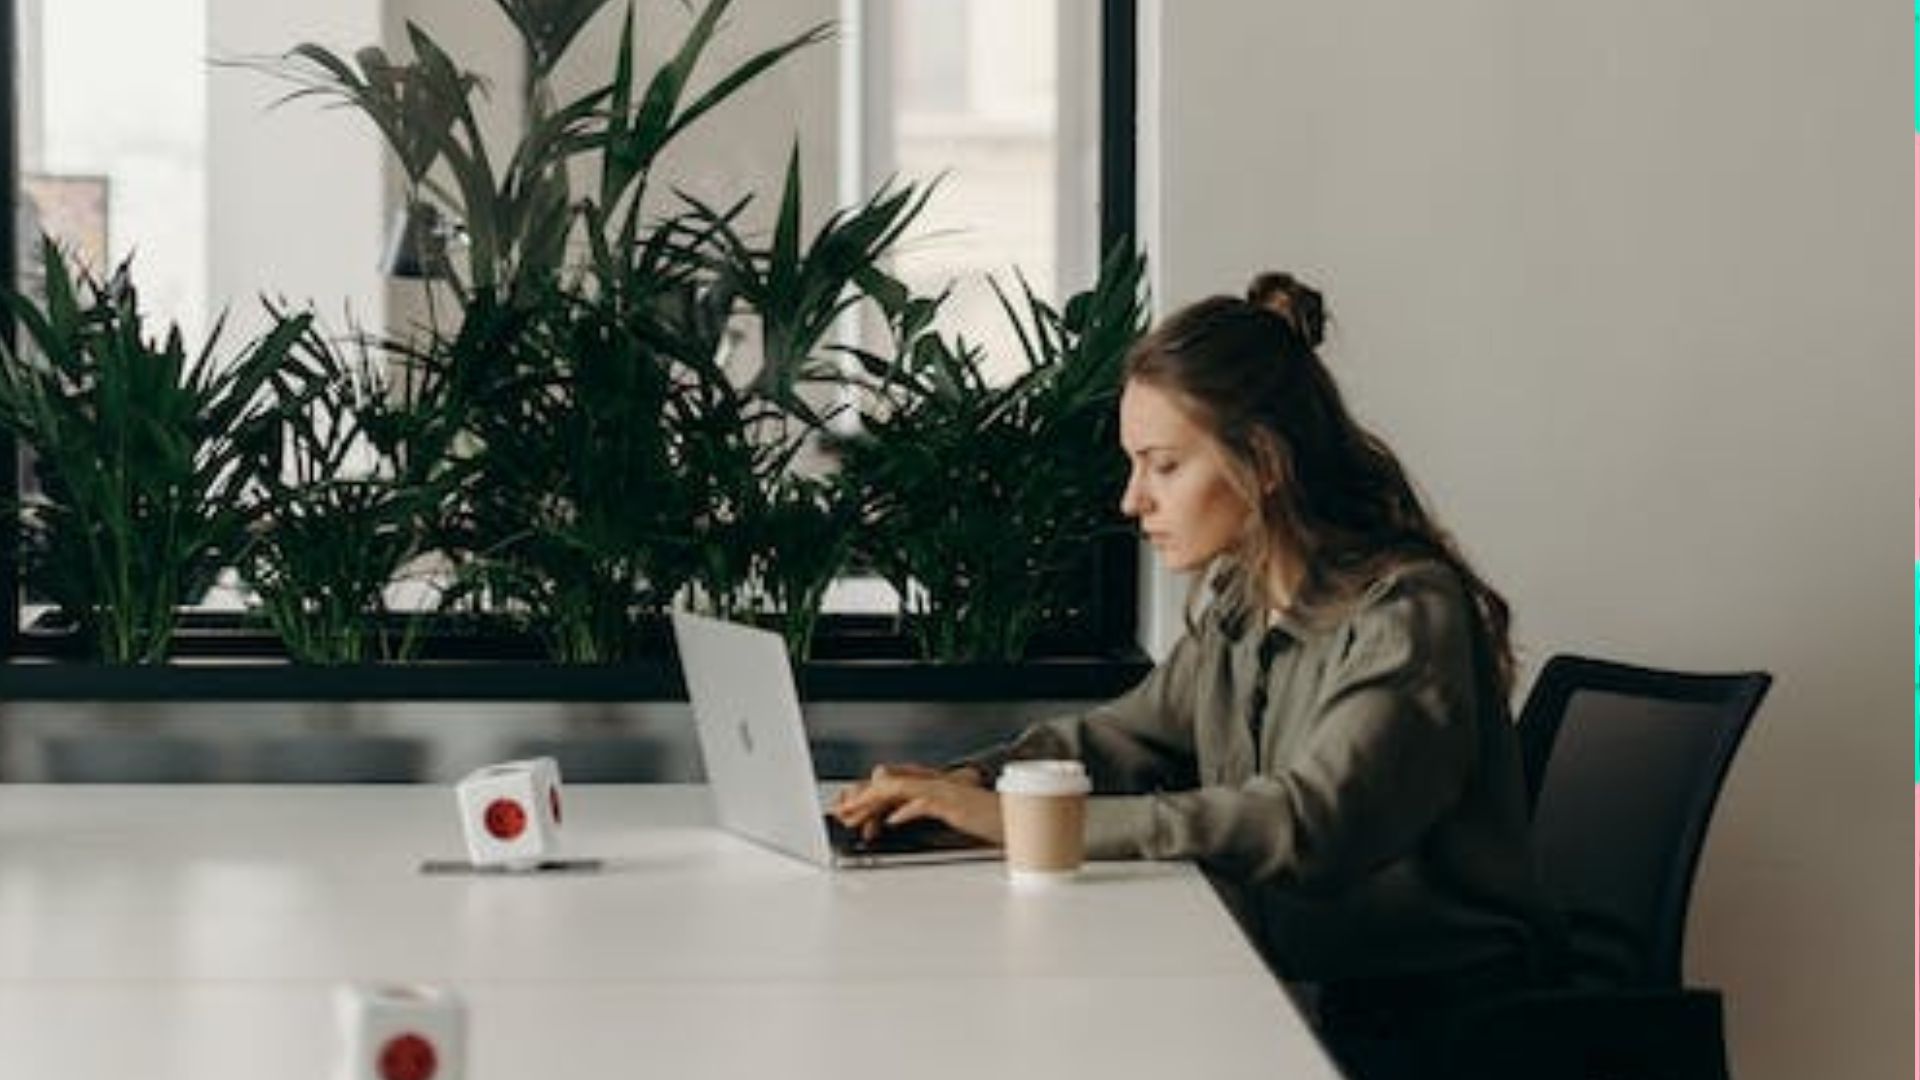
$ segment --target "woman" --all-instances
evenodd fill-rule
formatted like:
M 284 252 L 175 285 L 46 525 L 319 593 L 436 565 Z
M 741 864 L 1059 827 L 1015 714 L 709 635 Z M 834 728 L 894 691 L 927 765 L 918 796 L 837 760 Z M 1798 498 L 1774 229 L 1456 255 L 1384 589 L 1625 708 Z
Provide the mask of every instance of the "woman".
M 1244 298 L 1211 297 L 1172 315 L 1130 354 L 1120 407 L 1121 445 L 1132 467 L 1121 505 L 1172 571 L 1206 574 L 1211 598 L 1164 661 L 1135 690 L 1091 712 L 1034 726 L 1015 740 L 946 770 L 885 765 L 836 804 L 845 824 L 869 830 L 928 816 L 997 843 L 1003 834 L 992 782 L 1008 759 L 1067 756 L 1084 760 L 1096 786 L 1085 828 L 1091 858 L 1193 858 L 1203 864 L 1282 978 L 1316 987 L 1321 1030 L 1342 1060 L 1362 1076 L 1400 1075 L 1393 1060 L 1443 1004 L 1536 984 L 1547 976 L 1553 938 L 1533 875 L 1517 750 L 1507 709 L 1513 674 L 1507 607 L 1424 508 L 1391 450 L 1352 419 L 1317 352 L 1326 322 L 1320 294 L 1286 274 L 1262 274 Z

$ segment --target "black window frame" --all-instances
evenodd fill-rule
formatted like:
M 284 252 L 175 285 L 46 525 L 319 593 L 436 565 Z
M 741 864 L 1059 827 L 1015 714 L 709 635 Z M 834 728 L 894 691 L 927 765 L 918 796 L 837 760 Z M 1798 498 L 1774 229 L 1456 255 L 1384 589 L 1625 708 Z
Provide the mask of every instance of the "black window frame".
M 1068 655 L 1058 662 L 1006 666 L 1012 673 L 984 684 L 960 670 L 930 675 L 935 665 L 875 665 L 870 660 L 906 660 L 905 643 L 884 616 L 828 615 L 823 620 L 817 662 L 805 665 L 803 689 L 833 697 L 883 698 L 910 691 L 951 700 L 984 700 L 1018 690 L 1028 680 L 1036 693 L 1058 692 L 1061 697 L 1094 697 L 1125 688 L 1146 666 L 1137 641 L 1139 548 L 1134 536 L 1120 533 L 1101 542 L 1092 560 L 1086 629 L 1052 649 Z M 492 698 L 524 691 L 518 662 L 491 675 L 469 664 L 435 670 L 432 664 L 396 665 L 373 676 L 362 670 L 351 687 L 276 665 L 256 665 L 220 672 L 193 662 L 285 658 L 270 634 L 244 628 L 239 617 L 197 613 L 176 635 L 172 659 L 184 662 L 197 687 L 171 696 L 207 698 Z M 1102 0 L 1099 51 L 1099 236 L 1102 252 L 1136 243 L 1138 0 Z M 48 669 L 67 665 L 22 665 L 16 662 L 76 658 L 81 643 L 68 634 L 22 627 L 22 560 L 16 543 L 0 546 L 0 696 L 130 699 L 151 696 L 151 682 L 135 669 L 119 675 L 94 666 L 85 687 L 68 687 Z M 8 213 L 0 216 L 0 280 L 18 283 L 21 254 L 16 212 L 21 195 L 18 152 L 19 108 L 19 11 L 15 0 L 0 0 L 0 86 L 4 86 L 5 108 L 0 113 L 0 172 L 9 187 Z M 677 664 L 641 663 L 639 674 L 627 666 L 574 676 L 540 696 L 578 700 L 624 700 L 672 694 L 678 687 Z M 533 640 L 510 634 L 434 635 L 422 660 L 537 661 L 542 656 Z M 19 496 L 20 456 L 13 438 L 0 432 L 0 498 L 9 504 Z M 669 657 L 670 644 L 662 626 L 648 656 Z M 0 310 L 0 332 L 10 347 L 16 339 L 13 320 Z M 1023 681 L 1017 668 L 1048 667 L 1052 673 Z M 901 684 L 899 671 L 923 669 Z

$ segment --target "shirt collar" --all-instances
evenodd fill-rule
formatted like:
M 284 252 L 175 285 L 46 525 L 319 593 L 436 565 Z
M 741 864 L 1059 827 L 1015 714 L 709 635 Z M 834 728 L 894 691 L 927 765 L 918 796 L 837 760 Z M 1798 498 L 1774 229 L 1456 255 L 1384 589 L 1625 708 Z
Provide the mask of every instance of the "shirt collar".
M 1255 601 L 1244 577 L 1227 568 L 1214 572 L 1207 587 L 1215 592 L 1211 608 L 1216 625 L 1227 639 L 1237 641 L 1250 633 L 1263 638 L 1269 629 L 1280 632 L 1297 641 L 1313 635 L 1314 626 L 1292 608 L 1270 612 Z

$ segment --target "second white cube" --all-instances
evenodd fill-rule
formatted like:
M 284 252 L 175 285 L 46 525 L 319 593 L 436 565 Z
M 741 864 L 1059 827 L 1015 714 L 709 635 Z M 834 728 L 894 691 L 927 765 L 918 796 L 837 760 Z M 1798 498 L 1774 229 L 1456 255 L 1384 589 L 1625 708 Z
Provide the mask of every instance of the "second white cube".
M 335 995 L 341 1038 L 340 1080 L 459 1080 L 465 1072 L 465 1011 L 461 998 L 450 989 L 432 986 L 396 984 L 352 984 L 340 987 Z

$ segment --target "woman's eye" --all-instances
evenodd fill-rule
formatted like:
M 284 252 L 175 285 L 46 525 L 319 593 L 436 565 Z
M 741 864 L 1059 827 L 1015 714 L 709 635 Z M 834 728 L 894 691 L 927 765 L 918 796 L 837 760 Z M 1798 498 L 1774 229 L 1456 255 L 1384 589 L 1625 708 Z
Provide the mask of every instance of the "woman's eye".
M 1167 476 L 1174 472 L 1178 466 L 1178 462 L 1160 462 L 1152 464 L 1150 471 L 1154 474 L 1160 476 Z

